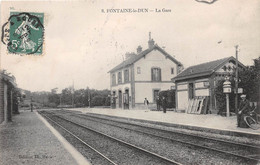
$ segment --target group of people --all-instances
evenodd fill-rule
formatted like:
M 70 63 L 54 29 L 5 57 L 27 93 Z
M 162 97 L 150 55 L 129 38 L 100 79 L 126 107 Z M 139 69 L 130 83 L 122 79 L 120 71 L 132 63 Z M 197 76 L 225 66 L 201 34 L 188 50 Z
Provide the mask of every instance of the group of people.
M 242 128 L 246 128 L 248 127 L 244 120 L 244 118 L 247 114 L 248 115 L 252 108 L 250 106 L 249 102 L 246 98 L 246 95 L 241 95 L 241 100 L 239 106 L 237 118 L 237 126 Z M 158 95 L 156 98 L 157 110 L 161 111 L 161 105 L 163 109 L 164 114 L 165 112 L 166 114 L 166 109 L 167 101 L 165 96 L 164 98 L 164 96 L 160 98 Z M 144 101 L 145 108 L 148 109 L 149 102 L 146 97 Z
M 161 110 L 161 105 L 163 109 L 163 112 L 166 113 L 166 109 L 167 103 L 166 97 L 164 95 L 161 99 L 158 95 L 156 98 L 157 110 Z M 149 101 L 148 102 L 147 98 L 144 99 L 144 104 L 146 108 L 147 109 L 148 109 Z

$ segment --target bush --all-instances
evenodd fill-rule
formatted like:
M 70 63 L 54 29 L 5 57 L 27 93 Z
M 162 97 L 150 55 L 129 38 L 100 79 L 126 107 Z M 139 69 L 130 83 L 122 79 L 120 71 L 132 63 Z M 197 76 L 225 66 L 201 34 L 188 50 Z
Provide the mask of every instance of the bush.
M 107 101 L 106 97 L 98 96 L 94 96 L 91 101 L 91 106 L 105 106 L 108 101 Z
M 165 97 L 167 101 L 166 104 L 166 108 L 176 108 L 175 97 L 175 90 L 167 90 L 165 91 L 161 91 L 159 94 L 160 100 L 162 100 L 162 97 Z
M 226 81 L 224 80 L 219 80 L 216 85 L 215 91 L 216 99 L 217 103 L 216 103 L 218 111 L 218 114 L 222 114 L 222 113 L 226 112 L 226 95 L 227 94 L 223 93 L 223 83 Z M 235 112 L 235 94 L 233 90 L 229 95 L 229 98 L 230 112 Z M 231 86 L 234 87 L 235 85 L 235 84 L 234 80 L 231 80 Z

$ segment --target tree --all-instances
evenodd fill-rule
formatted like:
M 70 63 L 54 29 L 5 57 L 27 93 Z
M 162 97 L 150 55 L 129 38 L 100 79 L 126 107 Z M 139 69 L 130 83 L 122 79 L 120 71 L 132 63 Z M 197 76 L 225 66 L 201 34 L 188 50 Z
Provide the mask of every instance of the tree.
M 224 78 L 223 80 L 219 80 L 216 85 L 215 92 L 216 99 L 217 103 L 217 109 L 219 110 L 218 113 L 220 115 L 224 115 L 224 114 L 226 111 L 226 95 L 227 94 L 223 93 L 223 83 L 225 82 Z M 230 112 L 234 112 L 235 114 L 235 95 L 234 90 L 229 94 L 230 108 Z M 233 87 L 235 86 L 235 82 L 233 78 L 231 78 L 231 86 Z
M 250 102 L 257 102 L 258 112 L 260 112 L 259 109 L 260 105 L 259 101 L 260 97 L 260 87 L 259 89 L 260 83 L 260 57 L 256 58 L 258 59 L 254 59 L 254 65 L 252 66 L 248 66 L 244 69 L 239 69 L 239 82 L 238 86 L 239 88 L 243 88 L 243 94 L 246 94 Z M 217 84 L 215 90 L 216 97 L 219 113 L 220 115 L 226 108 L 226 104 L 225 95 L 223 92 L 223 84 L 224 80 L 221 80 L 217 82 Z M 230 106 L 231 112 L 235 112 L 235 106 L 234 97 L 235 99 L 234 89 L 230 95 L 229 94 L 230 102 Z M 235 74 L 234 72 L 231 76 L 231 86 L 233 87 L 235 86 L 235 82 L 234 77 L 235 79 Z
M 254 60 L 254 65 L 252 66 L 248 66 L 244 71 L 240 72 L 239 73 L 239 87 L 243 88 L 244 91 L 243 91 L 247 96 L 247 100 L 248 98 L 250 102 L 257 102 L 258 111 L 257 109 L 258 114 L 260 111 L 260 100 L 259 102 L 260 96 L 260 57 L 259 57 L 255 59 Z

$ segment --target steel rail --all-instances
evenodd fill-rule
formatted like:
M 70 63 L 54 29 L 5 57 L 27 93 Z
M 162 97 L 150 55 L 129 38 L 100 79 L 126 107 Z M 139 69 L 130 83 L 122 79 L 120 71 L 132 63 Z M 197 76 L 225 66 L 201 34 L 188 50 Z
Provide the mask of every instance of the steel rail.
M 104 155 L 96 149 L 88 144 L 77 136 L 68 130 L 58 123 L 56 122 L 46 115 L 42 113 L 39 113 L 48 119 L 52 122 L 57 125 L 68 133 L 74 137 L 82 143 L 97 153 L 102 157 L 108 161 L 110 163 L 114 165 L 118 165 L 117 164 Z
M 194 135 L 183 132 L 171 131 L 158 128 L 156 128 L 149 126 L 145 126 L 132 123 L 128 123 L 123 121 L 117 121 L 101 117 L 95 116 L 97 115 L 91 115 L 85 114 L 81 115 L 79 114 L 75 114 L 72 112 L 68 112 L 75 116 L 78 116 L 82 117 L 80 116 L 92 117 L 105 120 L 109 120 L 115 122 L 131 125 L 140 127 L 153 129 L 167 132 L 172 133 L 182 134 L 185 135 L 189 136 L 198 137 L 209 140 L 217 141 L 221 142 L 226 143 L 237 145 L 254 148 L 256 150 L 260 150 L 260 146 L 255 146 L 248 144 L 241 143 L 230 141 L 225 140 L 221 139 L 214 138 L 202 136 L 200 135 Z
M 227 154 L 238 157 L 253 161 L 255 161 L 259 162 L 260 160 L 260 159 L 253 158 L 252 155 L 250 155 L 246 156 L 227 151 L 209 147 L 196 144 L 185 141 L 175 139 L 149 133 L 132 129 L 123 127 L 123 126 L 118 125 L 114 124 L 110 124 L 98 121 L 100 122 L 98 123 L 102 123 L 104 124 L 118 127 L 145 134 L 150 135 L 161 138 L 186 144 L 202 148 L 215 151 L 222 153 Z M 103 120 L 109 120 L 109 121 L 121 123 L 135 126 L 139 127 L 152 129 L 155 130 L 164 131 L 167 133 L 174 133 L 183 134 L 187 136 L 203 138 L 202 139 L 212 140 L 217 142 L 228 143 L 234 145 L 240 145 L 244 147 L 251 147 L 259 150 L 260 148 L 258 147 L 253 146 L 244 144 L 236 143 L 222 140 L 211 138 L 201 136 L 191 135 L 190 135 L 186 133 L 175 132 L 151 127 L 149 126 L 141 126 L 136 124 L 123 122 L 121 121 L 117 121 L 106 119 L 101 118 L 94 116 L 90 116 L 85 115 L 81 116 L 82 115 L 76 115 L 72 113 L 75 116 L 85 118 L 82 116 L 89 117 L 87 118 L 92 117 L 90 120 L 95 121 L 92 119 L 93 117 L 95 118 Z M 250 156 L 252 157 L 247 157 Z
M 182 164 L 178 162 L 167 158 L 155 153 L 149 151 L 134 145 L 124 141 L 111 136 L 95 130 L 91 128 L 87 127 L 83 125 L 72 121 L 59 116 L 57 114 L 53 114 L 57 117 L 71 123 L 81 127 L 89 130 L 104 136 L 113 140 L 121 143 L 125 145 L 133 148 L 139 151 L 141 151 L 158 159 L 158 158 L 166 162 L 171 163 L 176 165 L 180 165 Z

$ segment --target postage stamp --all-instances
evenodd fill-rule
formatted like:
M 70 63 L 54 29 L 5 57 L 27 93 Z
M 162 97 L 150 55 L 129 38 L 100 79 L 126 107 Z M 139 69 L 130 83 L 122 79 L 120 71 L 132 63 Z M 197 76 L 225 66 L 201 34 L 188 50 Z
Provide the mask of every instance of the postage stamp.
M 43 52 L 44 28 L 43 24 L 44 18 L 44 14 L 42 13 L 37 13 L 17 12 L 11 12 L 9 17 L 8 22 L 5 23 L 2 28 L 2 37 L 1 39 L 3 43 L 7 45 L 8 52 L 11 53 L 16 54 L 41 55 Z

